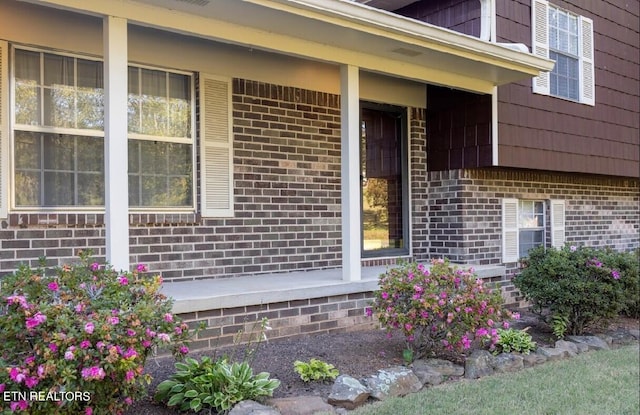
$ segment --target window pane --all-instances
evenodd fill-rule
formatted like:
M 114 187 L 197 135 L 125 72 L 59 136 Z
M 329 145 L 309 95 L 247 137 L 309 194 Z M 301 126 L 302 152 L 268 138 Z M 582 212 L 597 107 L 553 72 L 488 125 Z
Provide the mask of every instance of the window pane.
M 40 96 L 40 90 L 38 86 L 40 83 L 40 53 L 20 50 L 15 50 L 15 119 L 17 124 L 36 125 L 40 125 L 40 112 L 39 108 Z
M 74 146 L 74 140 L 71 136 L 61 135 L 46 134 L 44 137 L 44 149 L 45 161 L 44 166 L 45 170 L 57 170 L 72 171 L 74 168 L 74 155 L 75 151 Z
M 104 102 L 103 89 L 95 88 L 96 89 L 84 88 L 77 92 L 77 128 L 100 130 L 100 131 L 104 129 Z
M 543 230 L 521 230 L 519 233 L 519 254 L 520 258 L 528 256 L 529 251 L 534 248 L 538 246 L 542 246 L 543 242 L 544 232 Z
M 104 141 L 102 138 L 90 137 L 76 137 L 77 153 L 77 168 L 79 172 L 87 172 L 102 173 L 104 170 Z
M 103 64 L 100 62 L 81 59 L 77 59 L 78 77 L 77 86 L 81 88 L 98 89 L 103 89 Z
M 193 166 L 192 159 L 192 146 L 188 144 L 183 144 L 164 142 L 156 142 L 144 140 L 130 140 L 129 168 L 129 202 L 131 206 L 160 207 L 187 207 L 192 206 L 193 202 L 192 192 L 193 188 L 192 177 Z M 141 159 L 141 166 L 136 160 Z
M 15 178 L 15 182 L 16 190 L 15 188 L 16 206 L 21 207 L 35 207 L 40 206 L 41 183 L 40 172 L 26 171 L 16 171 Z
M 90 173 L 78 173 L 78 189 L 77 193 L 78 199 L 78 205 L 91 206 L 97 206 L 104 205 L 104 177 L 102 174 Z
M 23 170 L 27 169 L 32 170 L 39 170 L 41 166 L 41 153 L 40 140 L 37 134 L 28 132 L 16 131 L 14 141 L 15 150 L 14 155 L 15 164 L 17 169 Z
M 44 56 L 44 86 L 74 86 L 74 58 L 45 53 Z
M 167 136 L 167 110 L 167 76 L 166 72 L 146 69 L 141 69 L 141 120 L 140 131 L 142 134 L 162 136 Z
M 74 200 L 74 174 L 72 173 L 49 171 L 45 171 L 44 176 L 44 206 L 52 207 L 61 206 L 71 206 L 75 205 Z

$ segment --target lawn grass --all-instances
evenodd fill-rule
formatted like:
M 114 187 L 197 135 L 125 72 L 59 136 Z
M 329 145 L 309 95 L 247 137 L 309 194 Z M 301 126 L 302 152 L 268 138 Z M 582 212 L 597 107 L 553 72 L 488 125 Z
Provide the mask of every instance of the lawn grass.
M 534 415 L 568 414 L 590 415 L 636 415 L 640 413 L 640 359 L 638 345 L 605 351 L 589 352 L 567 360 L 552 362 L 514 373 L 497 375 L 471 381 L 467 380 L 437 386 L 400 398 L 394 398 L 362 407 L 350 413 L 352 415 L 383 415 L 468 414 L 515 415 L 519 414 Z

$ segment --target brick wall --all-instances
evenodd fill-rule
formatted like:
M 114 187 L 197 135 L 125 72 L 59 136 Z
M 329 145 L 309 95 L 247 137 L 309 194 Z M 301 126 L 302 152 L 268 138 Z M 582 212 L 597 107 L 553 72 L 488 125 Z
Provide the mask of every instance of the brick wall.
M 611 178 L 596 176 L 500 169 L 472 169 L 429 173 L 428 224 L 430 235 L 429 255 L 434 256 L 445 256 L 456 262 L 464 262 L 480 264 L 498 264 L 502 262 L 501 240 L 502 198 L 543 200 L 560 199 L 565 201 L 566 242 L 591 246 L 609 246 L 619 250 L 632 250 L 640 247 L 640 184 L 638 180 Z M 518 269 L 518 263 L 507 264 L 507 274 L 503 277 L 494 279 L 506 292 L 507 302 L 521 301 L 510 281 L 511 277 Z M 549 205 L 546 205 L 547 243 L 550 235 Z
M 340 162 L 340 100 L 338 95 L 236 79 L 233 83 L 234 170 L 235 217 L 227 219 L 204 219 L 193 213 L 159 214 L 130 214 L 130 262 L 147 264 L 152 272 L 161 272 L 165 280 L 182 280 L 295 270 L 339 267 L 341 263 Z M 20 214 L 12 213 L 0 232 L 0 275 L 9 273 L 25 262 L 36 265 L 40 256 L 47 256 L 49 265 L 58 265 L 72 261 L 80 249 L 91 248 L 100 259 L 105 257 L 104 214 Z M 426 253 L 426 177 L 424 173 L 426 141 L 424 109 L 410 109 L 411 151 L 411 189 L 414 199 L 412 218 L 415 229 L 412 243 L 420 255 Z M 364 265 L 392 264 L 394 259 L 364 260 Z
M 376 320 L 365 316 L 365 309 L 373 298 L 372 292 L 289 301 L 260 305 L 210 310 L 179 315 L 183 320 L 187 322 L 192 329 L 203 326 L 191 344 L 191 349 L 209 349 L 233 344 L 238 333 L 242 331 L 242 336 L 237 339 L 245 342 L 260 329 L 260 321 L 265 317 L 269 320 L 270 330 L 266 333 L 269 339 L 300 336 L 315 333 L 332 333 L 370 329 L 378 326 Z

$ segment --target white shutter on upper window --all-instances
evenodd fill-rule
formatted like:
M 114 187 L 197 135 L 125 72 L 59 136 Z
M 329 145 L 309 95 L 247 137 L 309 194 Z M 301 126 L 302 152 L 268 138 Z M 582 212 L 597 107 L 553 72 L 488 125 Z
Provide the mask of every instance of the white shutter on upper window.
M 550 204 L 551 233 L 551 246 L 559 249 L 563 247 L 566 239 L 565 234 L 565 202 L 562 200 L 552 200 Z
M 8 186 L 9 166 L 9 95 L 8 56 L 9 49 L 7 41 L 0 41 L 0 218 L 8 218 L 8 202 L 9 190 Z
M 502 204 L 502 243 L 503 263 L 516 262 L 519 258 L 519 246 L 518 223 L 518 199 L 503 199 Z
M 580 73 L 581 78 L 580 87 L 580 102 L 591 105 L 595 105 L 595 78 L 594 55 L 594 42 L 593 21 L 580 15 L 579 19 Z
M 549 33 L 548 2 L 545 0 L 532 0 L 531 12 L 532 18 L 531 26 L 532 30 L 532 51 L 534 55 L 545 58 L 549 58 Z M 549 95 L 550 91 L 550 76 L 549 72 L 545 72 L 533 78 L 533 92 L 541 94 Z
M 226 78 L 200 74 L 200 148 L 201 212 L 203 217 L 233 217 L 233 153 L 231 80 Z

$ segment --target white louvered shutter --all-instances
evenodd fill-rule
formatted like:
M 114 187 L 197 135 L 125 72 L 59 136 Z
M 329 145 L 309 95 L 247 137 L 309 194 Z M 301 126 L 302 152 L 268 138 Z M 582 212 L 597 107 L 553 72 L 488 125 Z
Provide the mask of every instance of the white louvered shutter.
M 203 217 L 233 217 L 233 170 L 232 115 L 231 84 L 230 79 L 208 75 L 200 74 L 200 153 L 201 185 L 201 212 Z
M 519 258 L 518 215 L 518 199 L 503 199 L 502 206 L 502 243 L 503 263 L 517 262 Z
M 595 78 L 594 55 L 594 42 L 593 21 L 588 18 L 580 16 L 579 18 L 580 72 L 581 76 L 580 89 L 580 102 L 591 105 L 595 105 Z
M 545 58 L 549 58 L 549 33 L 548 2 L 545 0 L 532 0 L 532 5 L 531 9 L 532 19 L 531 25 L 532 29 L 532 50 L 534 55 Z M 545 72 L 533 78 L 533 92 L 546 95 L 550 94 L 550 72 Z
M 9 99 L 8 59 L 9 51 L 8 43 L 4 41 L 0 41 L 0 218 L 8 218 L 8 200 L 9 190 L 8 186 L 9 166 Z
M 551 233 L 551 245 L 556 248 L 561 248 L 564 246 L 566 238 L 565 235 L 565 202 L 561 200 L 552 200 L 550 205 Z

